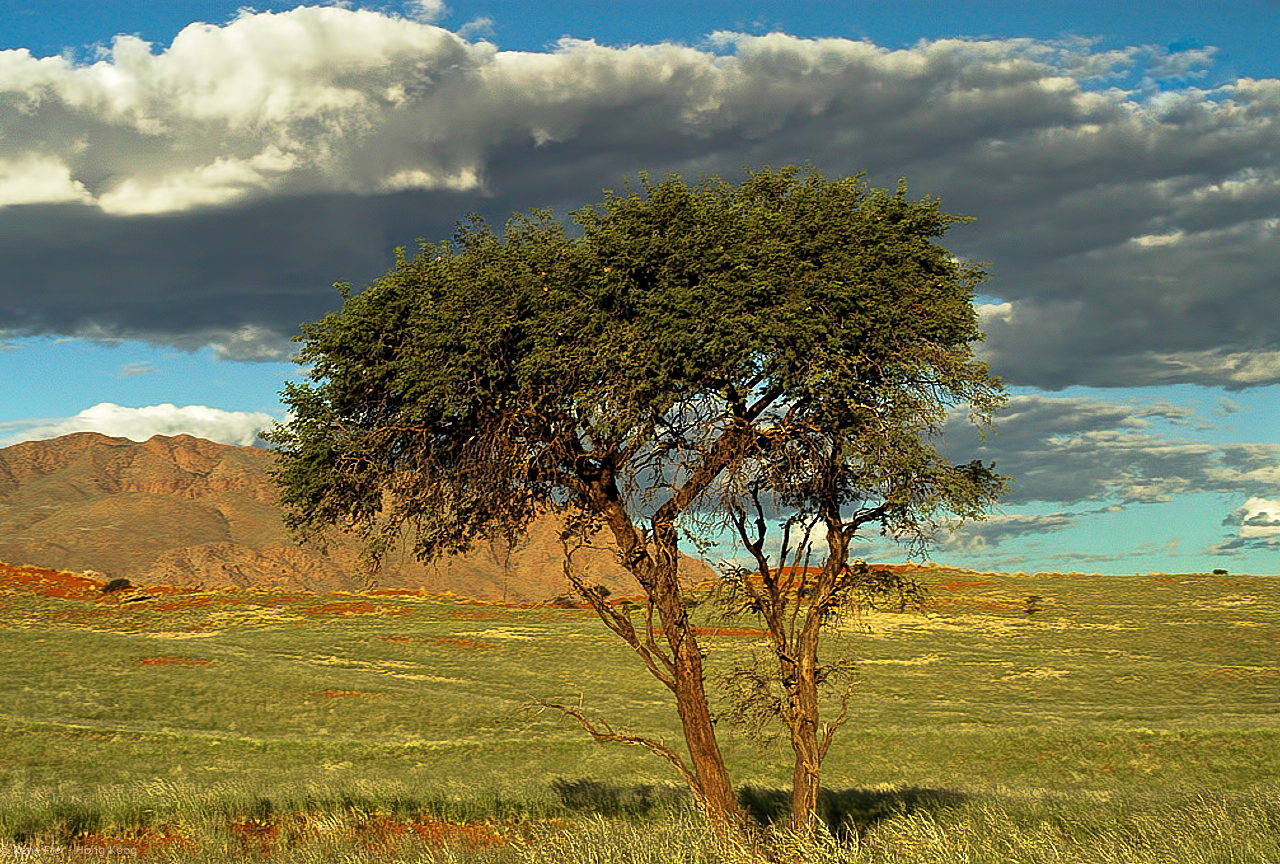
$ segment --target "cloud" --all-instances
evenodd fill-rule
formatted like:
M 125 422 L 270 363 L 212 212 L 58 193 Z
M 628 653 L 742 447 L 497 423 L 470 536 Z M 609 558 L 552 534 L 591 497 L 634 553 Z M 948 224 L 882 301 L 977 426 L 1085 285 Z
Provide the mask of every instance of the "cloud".
M 1233 400 L 1223 397 L 1218 401 L 1218 408 L 1215 413 L 1219 416 L 1225 417 L 1248 410 Z
M 442 0 L 408 0 L 405 4 L 406 9 L 412 19 L 426 24 L 440 19 L 449 9 Z
M 226 444 L 252 446 L 257 443 L 257 432 L 276 425 L 277 419 L 263 412 L 233 412 L 197 405 L 179 407 L 169 403 L 139 408 L 130 408 L 104 402 L 86 409 L 72 417 L 59 420 L 1 424 L 10 433 L 0 445 L 7 446 L 23 441 L 47 439 L 77 432 L 91 431 L 114 437 L 123 437 L 138 441 L 144 441 L 155 435 L 172 435 L 188 434 Z
M 1006 539 L 1037 536 L 1070 528 L 1078 523 L 1075 514 L 1059 513 L 1045 515 L 1009 514 L 991 514 L 983 521 L 968 522 L 958 530 L 942 538 L 941 548 L 947 552 L 980 553 L 1001 545 Z
M 1108 572 L 1116 572 L 1116 565 L 1126 562 L 1137 562 L 1140 567 L 1154 556 L 1173 556 L 1178 554 L 1179 540 L 1173 539 L 1163 544 L 1142 543 L 1126 551 L 1107 553 L 1038 550 L 1033 557 L 1024 553 L 992 554 L 983 555 L 974 562 L 985 569 L 998 569 L 1006 572 L 1021 567 L 1030 567 L 1036 570 L 1073 571 L 1089 571 L 1099 567 Z
M 33 203 L 66 202 L 89 202 L 91 197 L 81 182 L 73 179 L 67 166 L 56 159 L 42 157 L 36 154 L 30 154 L 23 159 L 0 161 L 0 206 Z
M 125 364 L 118 372 L 118 376 L 122 378 L 133 377 L 138 375 L 155 374 L 159 374 L 160 370 L 155 367 L 150 361 L 139 361 Z
M 1280 81 L 1243 78 L 1207 86 L 1212 51 L 1095 50 L 1086 42 L 940 40 L 894 51 L 863 41 L 719 33 L 700 48 L 669 44 L 614 47 L 568 38 L 545 52 L 506 51 L 438 26 L 440 2 L 410 2 L 405 17 L 337 6 L 242 14 L 225 26 L 191 25 L 163 49 L 124 35 L 93 64 L 0 51 L 0 273 L 0 328 L 30 333 L 102 333 L 188 347 L 218 343 L 232 356 L 279 356 L 285 338 L 335 305 L 334 281 L 366 282 L 387 270 L 392 247 L 451 235 L 454 220 L 473 210 L 502 223 L 515 209 L 581 206 L 640 171 L 739 176 L 740 166 L 813 162 L 831 176 L 865 170 L 881 186 L 907 176 L 915 192 L 940 194 L 949 210 L 979 217 L 947 238 L 956 253 L 992 262 L 983 351 L 1008 382 L 1046 388 L 1189 382 L 1247 388 L 1280 380 Z
M 1280 550 L 1280 499 L 1254 497 L 1247 500 L 1244 505 L 1232 512 L 1222 523 L 1226 526 L 1233 526 L 1237 529 L 1236 536 L 1213 547 L 1213 551 L 1223 554 L 1240 554 L 1247 551 L 1258 550 L 1275 552 Z
M 256 361 L 282 361 L 290 359 L 296 352 L 291 343 L 283 341 L 278 334 L 264 328 L 252 325 L 245 325 L 234 331 L 215 338 L 210 344 L 216 357 L 225 360 Z
M 1191 424 L 1194 411 L 1159 400 L 1136 404 L 1118 404 L 1084 397 L 1013 396 L 996 420 L 996 434 L 979 443 L 963 417 L 952 417 L 945 435 L 947 450 L 963 459 L 976 458 L 997 462 L 997 470 L 1015 480 L 1005 501 L 1012 505 L 1039 502 L 1074 504 L 1082 502 L 1156 503 L 1187 493 L 1216 492 L 1234 495 L 1265 495 L 1280 492 L 1280 445 L 1265 443 L 1214 444 L 1170 436 L 1153 427 L 1152 418 L 1176 426 Z
M 944 542 L 944 548 L 962 554 L 982 554 L 1009 539 L 1071 528 L 1083 517 L 1133 506 L 1165 502 L 1194 493 L 1215 493 L 1225 501 L 1245 501 L 1225 517 L 1223 525 L 1236 528 L 1233 534 L 1206 551 L 1212 554 L 1239 554 L 1253 550 L 1280 551 L 1280 444 L 1241 442 L 1218 444 L 1185 439 L 1162 432 L 1160 426 L 1205 428 L 1190 409 L 1160 400 L 1122 405 L 1089 398 L 1022 395 L 1012 397 L 996 423 L 996 432 L 981 443 L 959 415 L 949 420 L 943 446 L 956 458 L 994 460 L 998 471 L 1014 478 L 1003 504 L 1012 507 L 1039 502 L 1060 505 L 1096 504 L 1092 511 L 1059 512 L 1044 516 L 998 513 L 985 522 L 970 523 Z M 1231 402 L 1214 413 L 1228 415 L 1242 408 Z M 1041 560 L 1038 566 L 1072 562 L 1060 557 Z M 1114 559 L 1147 554 L 1141 547 Z

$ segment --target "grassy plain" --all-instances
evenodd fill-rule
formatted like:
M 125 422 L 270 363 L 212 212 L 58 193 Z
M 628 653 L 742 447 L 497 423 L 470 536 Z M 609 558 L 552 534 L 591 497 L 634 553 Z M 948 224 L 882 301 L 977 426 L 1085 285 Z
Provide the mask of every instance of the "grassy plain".
M 59 860 L 140 854 L 153 860 L 410 861 L 751 861 L 752 850 L 724 848 L 707 834 L 666 765 L 643 751 L 597 745 L 561 717 L 521 710 L 532 699 L 579 703 L 618 726 L 679 741 L 678 724 L 667 699 L 631 654 L 587 610 L 506 607 L 400 593 L 322 596 L 257 592 L 177 592 L 167 588 L 103 598 L 98 585 L 56 573 L 7 570 L 0 582 L 0 856 Z M 860 676 L 848 719 L 826 763 L 824 807 L 831 835 L 802 847 L 775 841 L 785 860 L 871 862 L 1280 862 L 1280 577 L 991 575 L 935 568 L 916 574 L 930 592 L 925 613 L 866 613 L 829 642 L 830 650 L 857 658 Z M 723 738 L 744 801 L 763 819 L 785 816 L 789 747 Z M 713 671 L 757 642 L 748 634 L 704 637 Z

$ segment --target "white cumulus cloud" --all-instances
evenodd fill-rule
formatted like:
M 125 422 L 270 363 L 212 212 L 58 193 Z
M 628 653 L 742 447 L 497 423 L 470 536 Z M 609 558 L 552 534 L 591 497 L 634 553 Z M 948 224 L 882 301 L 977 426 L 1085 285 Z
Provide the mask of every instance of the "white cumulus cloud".
M 133 409 L 105 401 L 86 409 L 72 417 L 55 420 L 5 424 L 11 430 L 7 440 L 0 442 L 5 446 L 27 440 L 41 440 L 78 432 L 91 431 L 114 437 L 122 437 L 137 441 L 144 441 L 155 435 L 171 436 L 187 434 L 221 443 L 243 446 L 254 446 L 259 431 L 274 426 L 278 420 L 265 412 L 245 412 L 227 411 L 200 405 L 177 406 L 167 403 Z
M 1240 525 L 1240 536 L 1248 538 L 1267 537 L 1280 537 L 1280 500 L 1255 497 L 1248 499 L 1238 514 L 1241 518 Z
M 501 224 L 514 210 L 585 205 L 639 172 L 740 175 L 740 167 L 813 163 L 830 176 L 865 171 L 878 186 L 906 177 L 914 194 L 938 194 L 949 210 L 978 218 L 945 238 L 957 255 L 991 262 L 984 355 L 1007 381 L 1048 389 L 1184 382 L 1244 388 L 1280 382 L 1280 327 L 1275 302 L 1280 260 L 1280 80 L 1213 76 L 1214 52 L 1143 47 L 1096 51 L 1086 40 L 937 40 L 898 50 L 850 39 L 717 33 L 700 48 L 673 44 L 601 45 L 589 39 L 565 39 L 542 51 L 510 51 L 469 37 L 483 29 L 480 18 L 454 32 L 435 24 L 446 9 L 440 0 L 405 0 L 397 14 L 336 4 L 240 15 L 226 25 L 191 24 L 166 47 L 121 35 L 95 63 L 0 50 L 0 239 L 0 271 L 0 328 L 55 333 L 103 332 L 169 344 L 206 345 L 249 327 L 286 336 L 332 307 L 332 281 L 366 282 L 386 269 L 393 246 L 450 236 L 455 220 L 474 210 Z
M 1247 499 L 1244 505 L 1233 511 L 1224 521 L 1223 525 L 1237 528 L 1235 535 L 1214 546 L 1213 551 L 1220 554 L 1233 555 L 1259 550 L 1273 552 L 1280 551 L 1280 499 L 1255 496 Z
M 72 179 L 69 167 L 59 159 L 35 154 L 29 154 L 18 160 L 0 161 L 0 206 L 20 204 L 73 202 L 88 203 L 91 197 L 81 182 Z

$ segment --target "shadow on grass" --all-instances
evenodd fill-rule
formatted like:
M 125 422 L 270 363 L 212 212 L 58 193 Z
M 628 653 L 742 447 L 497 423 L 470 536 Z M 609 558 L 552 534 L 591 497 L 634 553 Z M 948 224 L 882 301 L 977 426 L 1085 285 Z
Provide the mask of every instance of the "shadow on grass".
M 837 838 L 843 840 L 854 834 L 861 836 L 882 820 L 923 811 L 935 813 L 963 805 L 968 799 L 967 795 L 954 790 L 909 787 L 883 790 L 853 789 L 838 790 L 821 789 L 816 810 L 819 816 Z M 765 824 L 784 823 L 790 816 L 791 794 L 789 790 L 744 787 L 738 791 L 739 802 L 751 816 Z
M 628 786 L 588 778 L 576 779 L 558 778 L 551 782 L 552 791 L 556 794 L 565 808 L 572 811 L 597 813 L 606 817 L 648 817 L 668 812 L 687 805 L 690 799 L 688 792 L 680 787 L 674 786 L 644 784 Z
M 823 789 L 818 800 L 818 814 L 837 838 L 846 839 L 853 834 L 862 835 L 883 819 L 922 811 L 934 813 L 963 805 L 969 797 L 955 790 L 909 787 L 883 790 L 853 789 L 837 790 Z M 631 786 L 587 778 L 576 779 L 558 778 L 551 783 L 551 788 L 565 808 L 572 811 L 597 813 L 606 817 L 650 817 L 690 805 L 690 794 L 682 787 L 643 784 Z M 738 801 L 753 818 L 766 825 L 785 822 L 790 816 L 790 790 L 744 787 L 738 791 Z

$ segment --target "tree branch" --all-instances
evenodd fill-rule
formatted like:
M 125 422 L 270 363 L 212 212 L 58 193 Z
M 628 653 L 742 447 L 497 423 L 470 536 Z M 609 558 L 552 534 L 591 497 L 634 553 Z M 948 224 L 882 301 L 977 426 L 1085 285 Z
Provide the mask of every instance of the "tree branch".
M 622 613 L 606 602 L 600 594 L 585 584 L 573 567 L 567 541 L 561 541 L 565 551 L 563 571 L 580 595 L 584 597 L 607 627 L 631 646 L 644 662 L 651 673 L 671 691 L 675 692 L 675 664 L 659 647 L 653 639 L 652 615 L 651 610 L 647 620 L 647 637 L 645 641 L 641 641 L 629 616 Z M 655 656 L 662 664 L 666 671 L 655 664 Z
M 693 790 L 700 793 L 700 787 L 696 777 L 676 752 L 665 745 L 664 739 L 656 741 L 642 736 L 628 735 L 616 732 L 607 721 L 602 720 L 594 722 L 588 719 L 580 709 L 540 700 L 536 700 L 529 704 L 544 709 L 553 709 L 573 718 L 599 743 L 618 743 L 626 745 L 643 746 L 671 763 Z
M 848 705 L 851 693 L 847 688 L 841 696 L 841 708 L 835 720 L 826 726 L 819 749 L 819 762 L 825 760 L 829 748 L 836 732 L 846 720 Z

